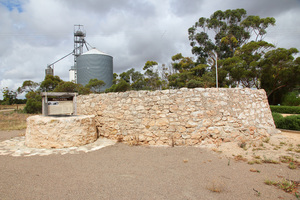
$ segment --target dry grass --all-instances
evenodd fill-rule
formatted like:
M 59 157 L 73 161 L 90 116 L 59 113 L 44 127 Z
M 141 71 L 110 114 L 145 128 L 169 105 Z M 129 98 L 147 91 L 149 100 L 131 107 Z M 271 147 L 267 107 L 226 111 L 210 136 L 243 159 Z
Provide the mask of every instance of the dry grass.
M 220 193 L 224 191 L 224 185 L 221 181 L 217 180 L 213 180 L 215 181 L 210 181 L 207 186 L 207 189 L 211 191 L 211 192 Z
M 26 104 L 15 104 L 13 105 L 0 105 L 0 110 L 12 109 L 17 110 L 23 110 Z
M 30 116 L 32 115 L 28 114 L 19 113 L 12 111 L 10 112 L 0 112 L 0 130 L 19 130 L 26 129 L 26 119 Z
M 299 198 L 296 196 L 299 196 L 298 189 L 299 183 L 300 182 L 286 179 L 284 179 L 280 181 L 272 181 L 267 179 L 264 183 L 267 185 L 273 185 L 285 191 L 285 192 L 295 194 L 296 197 Z

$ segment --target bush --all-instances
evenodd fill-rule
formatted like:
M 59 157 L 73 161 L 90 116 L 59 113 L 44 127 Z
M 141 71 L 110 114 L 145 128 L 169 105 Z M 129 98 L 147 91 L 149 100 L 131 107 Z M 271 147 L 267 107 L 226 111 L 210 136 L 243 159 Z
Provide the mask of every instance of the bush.
M 113 92 L 124 92 L 130 90 L 130 84 L 125 81 L 126 80 L 121 79 L 118 84 L 115 84 L 113 85 L 109 88 L 105 90 L 106 93 Z
M 26 95 L 27 100 L 26 105 L 24 109 L 24 112 L 27 113 L 41 113 L 42 111 L 42 98 L 38 92 L 33 92 L 32 90 L 30 93 L 29 91 Z
M 290 116 L 284 117 L 280 114 L 276 113 L 272 113 L 272 114 L 276 127 L 277 128 L 291 130 L 295 130 L 300 131 L 300 115 Z
M 293 114 L 300 114 L 300 106 L 273 106 L 271 105 L 270 107 L 272 112 L 278 113 Z
M 288 93 L 287 95 L 285 95 L 283 100 L 282 105 L 287 106 L 299 106 L 300 104 L 300 100 L 299 93 L 297 92 L 292 92 Z
M 30 114 L 37 113 L 41 113 L 42 111 L 42 102 L 35 99 L 28 99 L 25 107 L 24 110 L 25 113 L 32 113 Z
M 279 113 L 272 113 L 272 114 L 274 121 L 277 121 L 283 119 L 281 118 L 285 118 Z

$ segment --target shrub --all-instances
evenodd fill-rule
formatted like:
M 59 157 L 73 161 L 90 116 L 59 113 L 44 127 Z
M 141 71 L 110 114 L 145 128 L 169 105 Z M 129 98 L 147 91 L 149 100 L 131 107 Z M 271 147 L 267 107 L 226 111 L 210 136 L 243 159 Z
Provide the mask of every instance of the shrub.
M 293 114 L 300 114 L 300 106 L 270 106 L 272 112 L 278 113 Z
M 118 84 L 115 84 L 105 90 L 105 93 L 114 92 L 124 92 L 130 90 L 130 84 L 125 81 L 126 80 L 121 79 Z
M 26 105 L 24 109 L 25 113 L 41 113 L 42 109 L 42 102 L 35 99 L 28 99 Z
M 297 92 L 292 92 L 288 93 L 286 96 L 285 94 L 284 98 L 282 102 L 282 105 L 287 106 L 299 106 L 300 104 L 300 100 L 299 93 Z
M 295 130 L 300 131 L 300 115 L 290 116 L 284 117 L 281 115 L 277 113 L 272 113 L 275 124 L 277 128 L 291 130 Z
M 276 121 L 280 120 L 284 118 L 280 113 L 272 112 L 272 114 L 274 121 Z
M 33 92 L 32 90 L 30 93 L 29 91 L 26 95 L 27 100 L 26 105 L 24 109 L 24 112 L 27 113 L 41 113 L 42 111 L 42 98 L 38 92 Z

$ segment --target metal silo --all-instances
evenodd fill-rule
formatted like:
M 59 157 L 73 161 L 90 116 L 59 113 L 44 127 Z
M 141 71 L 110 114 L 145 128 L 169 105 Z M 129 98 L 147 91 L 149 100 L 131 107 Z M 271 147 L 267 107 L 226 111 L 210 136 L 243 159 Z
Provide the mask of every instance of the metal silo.
M 82 54 L 77 58 L 77 83 L 81 84 L 84 86 L 89 83 L 90 79 L 94 79 L 96 78 L 105 82 L 106 85 L 101 88 L 101 92 L 108 88 L 112 87 L 113 75 L 113 57 L 98 50 L 94 48 L 89 51 Z

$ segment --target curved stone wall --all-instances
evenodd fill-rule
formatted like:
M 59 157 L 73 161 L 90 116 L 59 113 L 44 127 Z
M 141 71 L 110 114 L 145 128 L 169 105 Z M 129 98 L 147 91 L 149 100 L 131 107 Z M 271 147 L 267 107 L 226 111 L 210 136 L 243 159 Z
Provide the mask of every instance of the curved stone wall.
M 277 132 L 271 113 L 267 99 L 266 94 L 264 90 L 258 90 L 231 88 L 199 88 L 191 89 L 184 88 L 177 90 L 147 91 L 131 91 L 123 93 L 94 94 L 82 96 L 78 96 L 77 101 L 78 114 L 91 114 L 96 115 L 96 124 L 99 135 L 112 139 L 122 140 L 132 144 L 167 145 L 200 145 L 204 143 L 214 143 L 230 141 L 259 140 Z
M 39 148 L 63 148 L 83 145 L 94 142 L 97 138 L 97 135 L 95 123 L 95 115 L 75 116 L 59 117 L 47 116 L 43 116 L 37 115 L 27 118 L 27 122 L 26 137 L 25 143 L 28 147 Z

